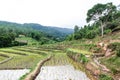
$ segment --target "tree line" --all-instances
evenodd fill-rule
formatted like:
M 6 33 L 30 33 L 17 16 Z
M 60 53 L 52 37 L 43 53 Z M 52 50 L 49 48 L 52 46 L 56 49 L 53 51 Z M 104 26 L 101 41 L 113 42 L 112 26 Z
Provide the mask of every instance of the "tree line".
M 42 32 L 38 30 L 32 29 L 33 28 L 23 26 L 16 23 L 11 23 L 7 22 L 9 23 L 3 21 L 3 23 L 1 20 L 0 25 L 0 47 L 7 47 L 20 45 L 24 45 L 27 43 L 22 43 L 15 40 L 15 39 L 19 37 L 19 35 L 24 35 L 26 37 L 30 37 L 38 41 L 39 43 L 40 41 L 42 45 L 43 44 L 51 42 L 52 43 L 53 42 L 57 42 L 57 40 L 52 35 Z
M 74 33 L 66 37 L 66 40 L 76 40 L 84 38 L 91 39 L 95 38 L 97 36 L 102 36 L 103 38 L 104 34 L 112 33 L 111 32 L 115 31 L 120 30 L 120 11 L 119 7 L 118 7 L 114 5 L 110 2 L 111 3 L 101 4 L 99 3 L 95 5 L 90 9 L 88 10 L 87 15 L 86 22 L 89 23 L 92 21 L 94 22 L 91 24 L 86 25 L 83 27 L 78 27 L 77 24 L 74 28 Z

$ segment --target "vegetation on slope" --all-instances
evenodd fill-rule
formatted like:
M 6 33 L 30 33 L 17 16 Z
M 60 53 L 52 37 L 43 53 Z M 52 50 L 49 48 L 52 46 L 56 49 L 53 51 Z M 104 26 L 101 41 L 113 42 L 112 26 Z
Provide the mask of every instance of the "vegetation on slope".
M 120 10 L 117 10 L 117 7 L 111 3 L 106 3 L 108 4 L 97 4 L 93 6 L 90 10 L 89 9 L 87 13 L 87 17 L 86 21 L 88 22 L 93 21 L 93 23 L 91 24 L 85 25 L 85 26 L 80 28 L 76 25 L 74 28 L 74 33 L 70 35 L 65 39 L 68 40 L 76 40 L 84 38 L 91 39 L 92 39 L 96 37 L 101 35 L 103 37 L 104 34 L 109 34 L 116 31 L 120 31 L 119 24 L 120 26 Z
M 93 71 L 94 75 L 99 75 L 99 79 L 102 80 L 111 80 L 115 79 L 115 80 L 120 78 L 119 75 L 120 69 L 119 71 L 120 57 L 120 39 L 120 27 L 119 29 L 120 23 L 120 11 L 116 6 L 111 3 L 108 3 L 104 4 L 97 4 L 93 6 L 89 11 L 88 9 L 87 17 L 86 21 L 88 22 L 93 21 L 93 23 L 91 24 L 85 25 L 85 26 L 80 28 L 76 25 L 74 28 L 74 33 L 68 36 L 67 36 L 66 40 L 69 41 L 71 41 L 72 46 L 74 45 L 72 52 L 69 52 L 68 55 L 72 56 L 74 58 L 79 58 L 77 54 L 75 53 L 79 51 L 79 50 L 74 50 L 74 49 L 79 47 L 80 51 L 82 49 L 95 53 L 95 54 L 90 55 L 92 56 L 89 62 L 88 69 L 92 71 Z M 73 44 L 74 39 L 75 40 L 79 41 L 78 40 L 82 41 L 82 45 L 81 43 Z M 96 71 L 95 68 L 96 65 L 97 67 L 98 65 L 98 69 Z M 90 68 L 91 65 L 94 69 Z M 95 65 L 93 67 L 93 63 Z M 98 62 L 101 61 L 101 63 Z M 94 58 L 97 57 L 99 58 Z M 110 73 L 109 71 L 110 68 Z M 92 58 L 92 62 L 91 60 Z M 101 36 L 103 37 L 100 37 Z M 71 46 L 70 47 L 71 49 Z M 100 58 L 102 59 L 99 59 Z M 100 68 L 100 71 L 99 69 Z

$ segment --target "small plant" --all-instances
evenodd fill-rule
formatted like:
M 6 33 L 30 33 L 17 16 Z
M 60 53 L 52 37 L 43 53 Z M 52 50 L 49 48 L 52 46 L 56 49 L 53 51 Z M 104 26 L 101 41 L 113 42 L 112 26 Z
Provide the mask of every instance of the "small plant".
M 89 62 L 88 61 L 88 60 L 86 56 L 82 54 L 81 53 L 79 60 L 83 63 Z
M 100 74 L 99 77 L 100 80 L 113 80 L 113 78 L 105 74 Z

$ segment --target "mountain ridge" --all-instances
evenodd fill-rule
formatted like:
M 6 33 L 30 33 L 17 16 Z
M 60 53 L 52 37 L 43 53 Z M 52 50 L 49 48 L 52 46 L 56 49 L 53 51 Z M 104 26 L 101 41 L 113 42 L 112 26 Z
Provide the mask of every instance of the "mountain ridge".
M 40 24 L 36 23 L 22 23 L 24 24 L 14 22 L 4 21 L 0 21 L 0 27 L 2 25 L 6 26 L 7 25 L 19 27 L 25 27 L 29 28 L 29 27 L 36 30 L 43 31 L 41 32 L 47 33 L 53 36 L 60 38 L 64 38 L 68 35 L 72 33 L 73 33 L 73 29 L 66 28 L 62 28 L 53 26 L 44 26 Z

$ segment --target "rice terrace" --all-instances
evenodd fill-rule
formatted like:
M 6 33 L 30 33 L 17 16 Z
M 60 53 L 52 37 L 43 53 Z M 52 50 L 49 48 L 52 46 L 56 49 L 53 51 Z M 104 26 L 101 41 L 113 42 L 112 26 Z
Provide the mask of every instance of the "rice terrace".
M 83 0 L 85 1 L 75 0 L 19 0 L 21 1 L 15 0 L 0 0 L 0 11 L 1 9 L 0 16 L 0 80 L 120 80 L 120 5 L 119 0 L 94 0 L 90 1 Z

